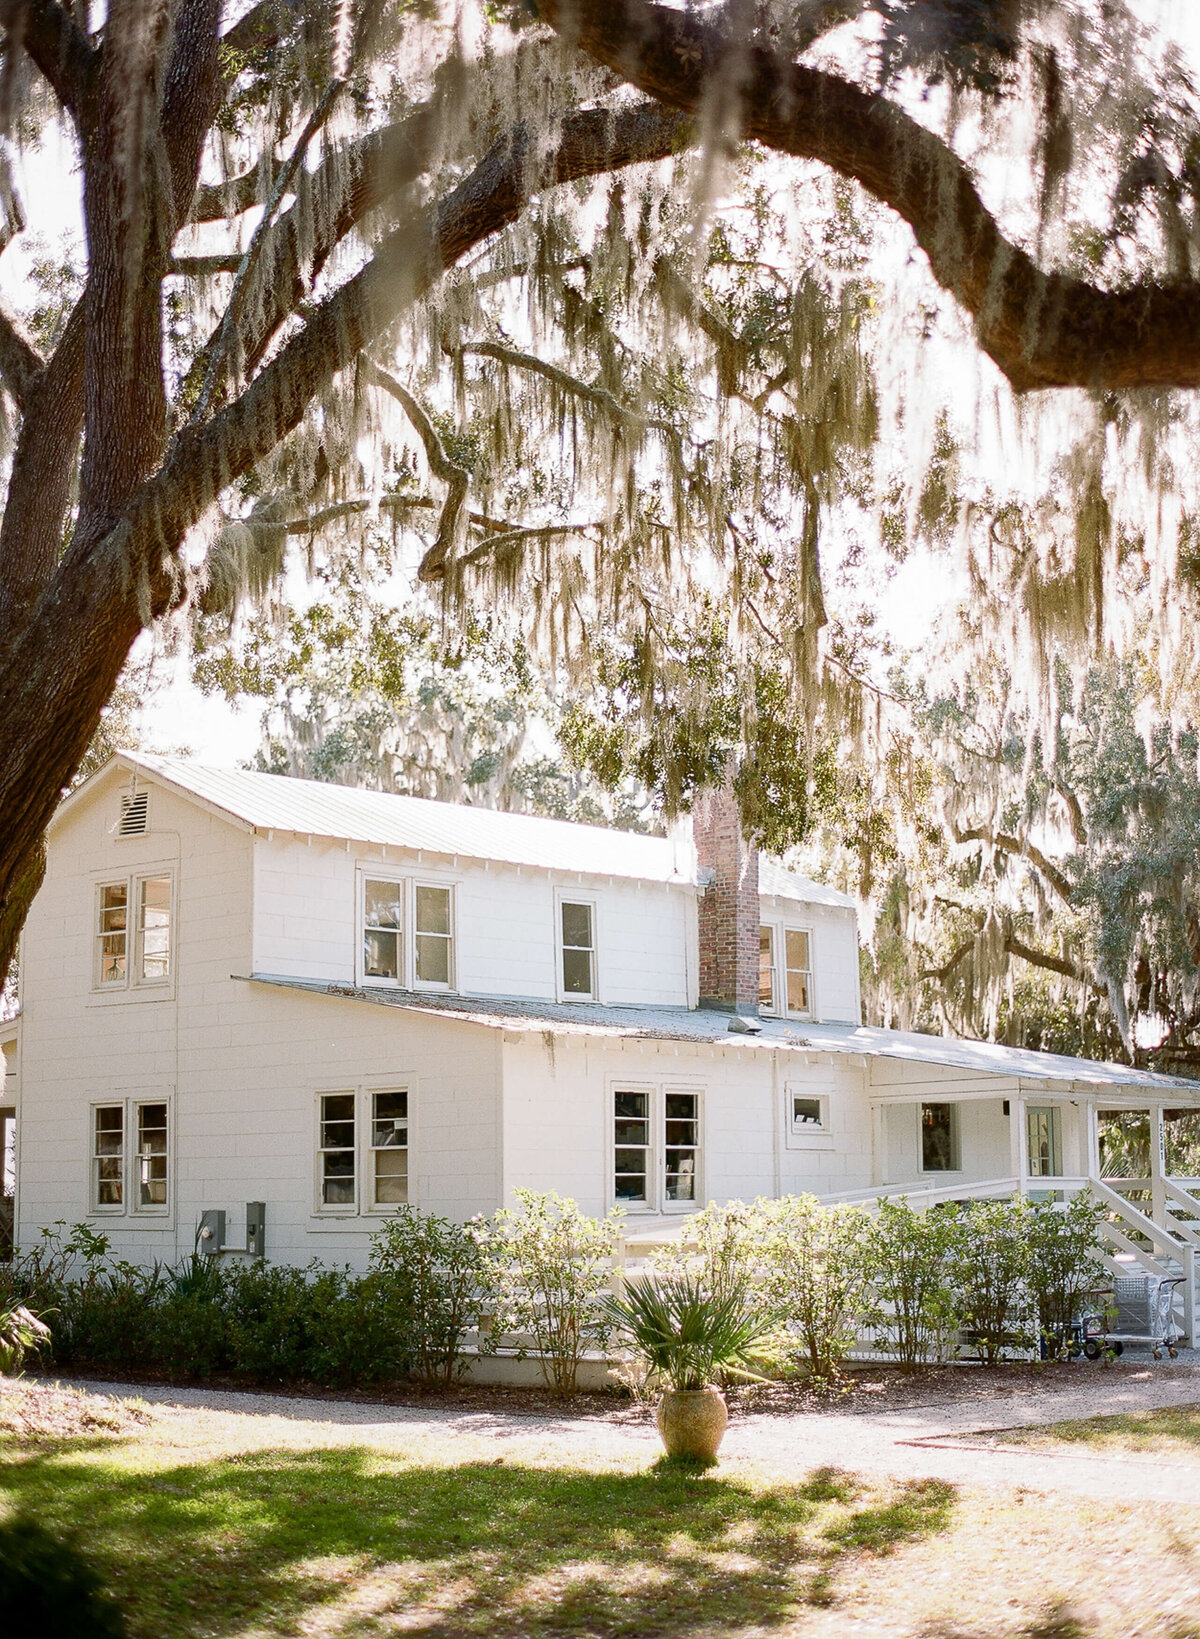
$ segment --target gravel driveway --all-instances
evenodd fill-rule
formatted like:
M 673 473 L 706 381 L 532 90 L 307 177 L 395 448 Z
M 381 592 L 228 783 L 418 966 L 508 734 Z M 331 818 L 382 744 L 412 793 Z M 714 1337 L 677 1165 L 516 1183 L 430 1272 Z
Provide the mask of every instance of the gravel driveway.
M 897 1478 L 936 1477 L 977 1486 L 1079 1495 L 1117 1496 L 1200 1505 L 1200 1463 L 1092 1453 L 1082 1446 L 1050 1454 L 1004 1444 L 1002 1430 L 1079 1417 L 1200 1402 L 1200 1362 L 1187 1355 L 1154 1365 L 1125 1361 L 1108 1368 L 1078 1366 L 1078 1382 L 1046 1388 L 1025 1384 L 1011 1392 L 973 1398 L 965 1375 L 962 1400 L 858 1410 L 855 1402 L 831 1411 L 737 1415 L 732 1421 L 722 1449 L 722 1463 L 787 1479 L 824 1465 Z M 304 1445 L 365 1444 L 384 1449 L 425 1436 L 440 1447 L 462 1439 L 464 1457 L 494 1452 L 496 1460 L 552 1462 L 556 1457 L 654 1458 L 659 1448 L 653 1425 L 624 1415 L 583 1417 L 317 1399 L 253 1393 L 87 1381 L 71 1384 L 84 1392 L 134 1398 L 169 1411 L 207 1408 L 254 1446 L 279 1437 Z

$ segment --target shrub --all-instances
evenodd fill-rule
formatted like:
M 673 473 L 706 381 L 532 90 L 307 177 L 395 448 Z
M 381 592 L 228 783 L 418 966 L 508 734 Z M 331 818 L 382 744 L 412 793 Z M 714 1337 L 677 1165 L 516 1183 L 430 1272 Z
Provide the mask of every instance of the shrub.
M 843 1359 L 873 1311 L 870 1284 L 874 1240 L 871 1221 L 862 1210 L 846 1204 L 823 1206 L 813 1195 L 768 1202 L 761 1218 L 762 1254 L 766 1268 L 765 1297 L 767 1305 L 792 1334 L 814 1380 L 825 1382 L 836 1380 Z
M 388 1282 L 407 1331 L 413 1372 L 425 1382 L 449 1384 L 466 1367 L 461 1345 L 466 1332 L 477 1324 L 485 1274 L 481 1242 L 474 1229 L 405 1205 L 373 1236 L 370 1267 Z
M 607 1298 L 602 1308 L 615 1327 L 627 1335 L 632 1348 L 645 1365 L 649 1376 L 672 1390 L 695 1391 L 731 1377 L 754 1379 L 755 1348 L 765 1341 L 772 1323 L 751 1305 L 744 1293 L 731 1292 L 718 1296 L 708 1295 L 694 1275 L 667 1276 L 630 1280 L 623 1296 Z
M 684 1237 L 654 1251 L 648 1265 L 655 1276 L 693 1276 L 703 1293 L 715 1299 L 760 1288 L 763 1280 L 763 1252 L 768 1215 L 776 1203 L 760 1199 L 749 1205 L 739 1200 L 720 1205 L 713 1202 L 687 1220 Z
M 959 1322 L 977 1338 L 984 1362 L 992 1365 L 1008 1347 L 1029 1345 L 1028 1290 L 1031 1262 L 1029 1202 L 1020 1195 L 1010 1200 L 980 1200 L 968 1202 L 958 1209 L 959 1235 L 950 1243 L 949 1256 L 951 1277 L 956 1290 Z
M 127 1630 L 119 1609 L 103 1592 L 99 1577 L 75 1547 L 60 1541 L 33 1520 L 18 1517 L 0 1521 L 0 1610 L 6 1618 L 5 1632 L 34 1635 L 39 1639 L 124 1639 Z
M 0 1304 L 0 1375 L 19 1375 L 27 1357 L 39 1351 L 49 1338 L 49 1329 L 43 1320 L 22 1304 L 10 1301 Z
M 576 1391 L 579 1363 L 588 1345 L 604 1345 L 611 1325 L 602 1307 L 611 1279 L 613 1255 L 621 1220 L 619 1211 L 599 1221 L 583 1214 L 576 1203 L 555 1194 L 516 1190 L 517 1208 L 499 1210 L 489 1224 L 479 1226 L 489 1287 L 495 1304 L 494 1327 L 486 1343 L 493 1351 L 503 1336 L 516 1336 L 523 1354 L 527 1337 L 539 1353 L 543 1379 L 553 1391 L 567 1395 Z
M 889 1339 L 879 1345 L 893 1351 L 901 1365 L 908 1368 L 946 1357 L 958 1318 L 953 1275 L 954 1261 L 962 1242 L 961 1228 L 954 1209 L 935 1207 L 923 1212 L 912 1209 L 905 1198 L 882 1201 L 872 1227 L 870 1254 L 875 1294 L 885 1308 Z
M 1107 1272 L 1100 1258 L 1098 1228 L 1104 1209 L 1082 1192 L 1064 1206 L 1048 1200 L 1031 1203 L 1028 1208 L 1029 1292 L 1041 1335 L 1051 1348 L 1062 1348 L 1066 1330 L 1082 1310 L 1086 1295 L 1098 1285 L 1107 1284 Z

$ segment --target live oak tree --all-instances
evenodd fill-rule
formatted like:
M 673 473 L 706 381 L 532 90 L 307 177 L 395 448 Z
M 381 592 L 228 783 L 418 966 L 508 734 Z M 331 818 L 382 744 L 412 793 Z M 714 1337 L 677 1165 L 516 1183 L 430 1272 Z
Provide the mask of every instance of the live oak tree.
M 816 0 L 675 10 L 643 0 L 540 0 L 503 21 L 380 0 L 110 0 L 94 30 L 90 0 L 0 0 L 0 107 L 10 148 L 55 125 L 80 164 L 86 252 L 78 297 L 36 335 L 14 315 L 0 321 L 0 376 L 13 420 L 0 546 L 0 974 L 4 974 L 41 867 L 42 836 L 142 630 L 174 615 L 227 611 L 277 578 L 288 545 L 384 512 L 424 538 L 419 570 L 452 617 L 476 596 L 522 598 L 552 656 L 609 627 L 650 674 L 707 586 L 736 655 L 764 644 L 793 716 L 863 712 L 863 695 L 838 690 L 854 659 L 829 641 L 818 545 L 823 522 L 846 498 L 906 532 L 919 511 L 862 469 L 878 433 L 879 392 L 868 356 L 872 315 L 888 303 L 889 265 L 868 278 L 858 222 L 900 221 L 1014 392 L 1069 388 L 1091 396 L 1091 440 L 1071 479 L 1095 519 L 1106 509 L 1105 439 L 1144 440 L 1146 480 L 1163 490 L 1169 419 L 1143 395 L 1198 385 L 1197 126 L 1183 70 L 1109 0 Z M 962 155 L 973 111 L 998 146 L 1009 104 L 1037 95 L 1027 146 L 1035 197 L 1006 220 Z M 769 203 L 789 182 L 761 153 L 814 167 L 820 205 L 797 220 Z M 1087 595 L 1040 603 L 1042 637 L 1062 608 L 1078 625 L 1103 592 L 1103 561 L 1082 551 Z M 7 164 L 0 176 L 10 238 L 23 221 Z M 1043 590 L 1078 579 L 1074 548 L 1042 578 Z M 652 167 L 696 148 L 675 192 Z M 539 473 L 534 434 L 565 433 Z M 755 686 L 736 705 L 749 729 L 763 712 Z M 594 511 L 572 512 L 571 464 Z M 590 178 L 609 178 L 598 212 L 583 195 Z M 479 428 L 454 426 L 472 398 Z

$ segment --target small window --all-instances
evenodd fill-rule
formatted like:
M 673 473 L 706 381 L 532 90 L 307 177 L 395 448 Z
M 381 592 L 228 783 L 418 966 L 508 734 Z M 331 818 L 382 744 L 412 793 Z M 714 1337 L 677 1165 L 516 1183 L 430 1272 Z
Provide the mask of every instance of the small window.
M 650 1096 L 649 1092 L 619 1091 L 615 1095 L 614 1137 L 615 1141 L 614 1192 L 616 1201 L 630 1203 L 648 1203 L 650 1149 Z
M 372 1173 L 373 1205 L 380 1207 L 398 1206 L 408 1202 L 408 1095 L 406 1091 L 391 1091 L 372 1094 Z
M 97 1106 L 93 1113 L 93 1191 L 94 1203 L 97 1210 L 121 1210 L 124 1205 L 124 1181 L 125 1167 L 124 1144 L 124 1105 Z
M 926 1172 L 959 1171 L 958 1107 L 949 1103 L 926 1103 L 921 1105 L 921 1156 L 922 1170 Z
M 668 1092 L 665 1096 L 665 1197 L 668 1202 L 687 1202 L 696 1200 L 697 1179 L 699 1098 L 697 1094 Z
M 355 1096 L 352 1092 L 324 1095 L 320 1098 L 320 1121 L 319 1152 L 322 1205 L 329 1207 L 354 1207 L 356 1203 L 355 1148 Z
M 101 886 L 99 893 L 98 957 L 97 964 L 98 981 L 101 985 L 125 986 L 128 975 L 128 883 L 123 881 Z
M 401 978 L 401 941 L 403 884 L 399 882 L 366 878 L 364 885 L 363 970 L 365 979 L 380 979 L 399 983 Z
M 139 904 L 139 979 L 148 983 L 164 982 L 169 979 L 170 958 L 171 881 L 165 877 L 149 877 L 140 881 Z
M 415 891 L 415 925 L 416 979 L 419 984 L 449 989 L 452 985 L 453 949 L 451 889 L 418 884 Z
M 791 1101 L 791 1123 L 793 1131 L 799 1134 L 819 1133 L 824 1131 L 826 1123 L 824 1098 L 804 1095 L 793 1095 Z
M 786 981 L 787 1009 L 789 1013 L 808 1014 L 811 1010 L 811 957 L 810 936 L 806 930 L 788 929 L 785 935 Z
M 1031 1107 L 1026 1112 L 1029 1175 L 1033 1177 L 1052 1177 L 1061 1176 L 1060 1116 L 1057 1107 Z
M 167 1108 L 166 1102 L 143 1103 L 137 1106 L 138 1207 L 142 1210 L 165 1210 L 167 1206 L 168 1150 Z
M 593 906 L 587 902 L 565 902 L 561 902 L 562 988 L 566 996 L 590 998 L 595 994 L 594 963 L 595 959 Z
M 773 928 L 767 925 L 761 925 L 760 930 L 759 988 L 759 1005 L 762 1010 L 772 1013 L 776 1011 L 775 991 L 775 945 Z

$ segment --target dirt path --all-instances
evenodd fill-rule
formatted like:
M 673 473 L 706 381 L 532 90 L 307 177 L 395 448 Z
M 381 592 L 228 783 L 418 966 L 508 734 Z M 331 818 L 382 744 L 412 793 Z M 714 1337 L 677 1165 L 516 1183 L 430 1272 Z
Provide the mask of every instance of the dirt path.
M 990 1489 L 1115 1497 L 1200 1505 L 1200 1451 L 1195 1462 L 1090 1453 L 1084 1448 L 1053 1454 L 1006 1445 L 999 1431 L 1071 1418 L 1200 1402 L 1200 1362 L 1183 1357 L 1174 1362 L 1078 1368 L 1078 1381 L 1046 1388 L 1024 1384 L 1010 1394 L 971 1395 L 967 1379 L 961 1400 L 942 1393 L 928 1404 L 859 1409 L 857 1399 L 834 1409 L 734 1416 L 722 1450 L 722 1462 L 785 1479 L 825 1466 L 896 1478 L 934 1477 Z M 81 1382 L 72 1385 L 86 1392 L 136 1398 L 181 1416 L 201 1407 L 219 1418 L 226 1435 L 249 1446 L 366 1444 L 383 1449 L 425 1437 L 443 1453 L 461 1441 L 464 1458 L 474 1458 L 481 1448 L 501 1459 L 552 1462 L 556 1458 L 652 1459 L 659 1449 L 653 1424 L 621 1414 L 606 1417 L 464 1409 L 431 1405 L 390 1405 L 191 1388 Z

